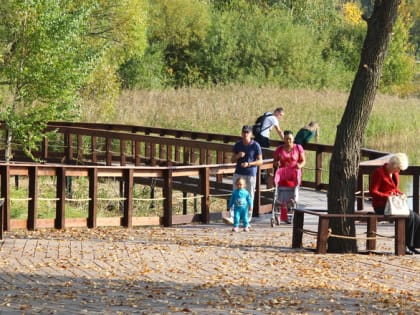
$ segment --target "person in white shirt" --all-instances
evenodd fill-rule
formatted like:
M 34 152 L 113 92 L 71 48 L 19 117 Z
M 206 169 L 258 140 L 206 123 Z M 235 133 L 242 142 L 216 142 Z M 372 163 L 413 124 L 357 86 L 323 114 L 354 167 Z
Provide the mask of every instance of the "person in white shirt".
M 270 133 L 273 128 L 277 133 L 282 140 L 284 138 L 284 134 L 280 126 L 279 122 L 283 117 L 285 113 L 284 109 L 282 107 L 278 107 L 272 113 L 268 112 L 264 114 L 265 116 L 261 126 L 261 130 L 259 134 L 254 134 L 255 140 L 259 143 L 261 147 L 266 148 L 270 147 Z

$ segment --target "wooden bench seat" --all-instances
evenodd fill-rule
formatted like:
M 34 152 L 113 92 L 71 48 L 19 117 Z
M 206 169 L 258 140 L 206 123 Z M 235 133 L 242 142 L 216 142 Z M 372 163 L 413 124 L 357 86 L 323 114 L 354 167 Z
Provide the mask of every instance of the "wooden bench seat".
M 327 253 L 327 242 L 329 235 L 329 220 L 333 218 L 343 218 L 344 216 L 358 220 L 367 222 L 367 233 L 366 250 L 376 250 L 376 239 L 369 239 L 369 237 L 373 238 L 376 236 L 377 226 L 377 222 L 385 220 L 393 221 L 395 225 L 395 255 L 405 255 L 405 230 L 406 216 L 390 216 L 380 215 L 373 213 L 369 213 L 339 214 L 330 214 L 325 210 L 314 210 L 294 209 L 292 248 L 302 248 L 302 241 L 304 221 L 304 214 L 318 216 L 318 227 L 317 236 L 316 253 L 323 254 Z

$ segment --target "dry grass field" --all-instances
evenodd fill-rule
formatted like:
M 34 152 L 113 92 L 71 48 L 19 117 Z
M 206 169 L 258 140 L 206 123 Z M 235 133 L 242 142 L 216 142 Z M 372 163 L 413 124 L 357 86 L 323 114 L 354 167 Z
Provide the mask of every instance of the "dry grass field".
M 332 91 L 294 90 L 272 87 L 256 88 L 235 86 L 209 89 L 185 89 L 158 91 L 125 91 L 119 99 L 117 108 L 111 123 L 122 123 L 220 133 L 237 134 L 243 124 L 252 124 L 259 115 L 266 111 L 270 111 L 279 106 L 284 107 L 286 114 L 282 123 L 283 129 L 289 129 L 296 132 L 299 128 L 312 120 L 319 121 L 321 128 L 320 143 L 329 144 L 334 144 L 336 127 L 340 121 L 346 105 L 348 94 Z M 420 165 L 420 153 L 418 149 L 418 131 L 420 127 L 420 100 L 414 97 L 405 99 L 393 96 L 383 95 L 377 95 L 374 106 L 365 135 L 364 147 L 374 149 L 391 152 L 406 152 L 409 156 L 412 164 Z M 86 120 L 95 121 L 95 117 L 90 117 L 86 112 Z

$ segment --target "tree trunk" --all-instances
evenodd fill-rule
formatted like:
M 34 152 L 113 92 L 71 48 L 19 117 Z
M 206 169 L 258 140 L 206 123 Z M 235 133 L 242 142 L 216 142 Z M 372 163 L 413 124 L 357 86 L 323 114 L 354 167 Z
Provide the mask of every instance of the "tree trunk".
M 367 33 L 361 54 L 361 58 L 358 70 L 354 80 L 347 104 L 341 121 L 337 128 L 336 138 L 330 164 L 328 199 L 328 213 L 350 214 L 355 212 L 355 196 L 360 155 L 364 133 L 371 113 L 382 70 L 382 68 L 396 17 L 400 0 L 376 0 L 372 15 L 367 20 Z M 328 252 L 340 253 L 347 252 L 357 252 L 357 243 L 355 239 L 345 237 L 355 237 L 355 222 L 347 218 L 330 221 L 330 227 L 334 235 L 345 236 L 342 238 L 333 236 L 328 239 Z

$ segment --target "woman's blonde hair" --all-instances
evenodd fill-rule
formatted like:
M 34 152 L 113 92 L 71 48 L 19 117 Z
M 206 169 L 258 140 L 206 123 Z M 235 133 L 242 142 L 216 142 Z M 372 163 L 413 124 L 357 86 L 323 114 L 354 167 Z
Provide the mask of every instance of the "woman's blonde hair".
M 389 163 L 396 167 L 400 168 L 400 170 L 406 170 L 408 167 L 408 158 L 406 154 L 404 153 L 396 153 L 390 158 Z

